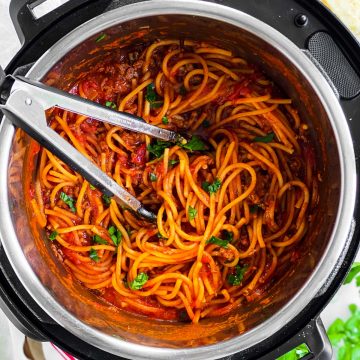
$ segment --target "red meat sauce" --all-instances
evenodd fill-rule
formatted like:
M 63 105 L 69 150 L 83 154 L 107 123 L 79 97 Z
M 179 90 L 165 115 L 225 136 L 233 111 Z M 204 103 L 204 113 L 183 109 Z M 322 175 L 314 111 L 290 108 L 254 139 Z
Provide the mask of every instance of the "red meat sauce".
M 126 62 L 127 56 L 123 53 L 98 63 L 90 72 L 85 74 L 74 84 L 68 90 L 70 94 L 81 96 L 105 106 L 106 102 L 116 103 L 131 91 L 131 79 L 141 77 L 142 60 L 138 60 L 132 63 Z M 121 167 L 128 169 L 134 169 L 134 177 L 141 183 L 141 175 L 146 166 L 146 146 L 143 135 L 124 130 L 119 133 L 128 150 L 121 153 L 116 153 L 112 159 L 105 140 L 106 132 L 102 123 L 89 117 L 78 126 L 75 114 L 68 114 L 67 121 L 76 138 L 81 143 L 85 143 L 86 136 L 96 136 L 100 148 L 106 153 L 107 161 L 119 162 Z M 112 288 L 105 288 L 94 292 L 108 302 L 127 311 L 135 312 L 150 317 L 167 320 L 183 320 L 185 311 L 172 308 L 163 307 L 151 296 L 133 300 L 155 310 L 150 312 L 139 310 L 139 308 L 125 302 L 123 297 Z M 253 90 L 254 82 L 263 76 L 254 67 L 254 74 L 241 75 L 239 82 L 228 82 L 220 88 L 220 96 L 210 104 L 206 105 L 206 111 L 210 117 L 214 115 L 218 106 L 241 97 L 248 96 Z M 263 202 L 269 183 L 268 176 L 258 182 L 256 192 L 259 196 L 252 202 L 257 204 Z M 102 195 L 100 191 L 94 190 L 88 198 L 89 205 L 93 210 L 92 218 L 98 217 L 96 202 Z M 75 265 L 81 264 L 74 251 L 64 248 L 58 249 L 63 259 L 68 259 Z M 153 75 L 157 73 L 161 67 L 161 60 L 164 54 L 158 51 L 153 56 L 153 60 L 149 68 Z M 208 257 L 203 256 L 202 261 L 203 265 L 200 276 L 208 277 L 212 276 Z M 49 124 L 56 122 L 55 116 L 63 117 L 64 113 L 62 109 L 51 109 L 48 113 Z M 76 245 L 91 245 L 91 240 L 86 238 L 81 239 L 81 244 L 75 244 L 74 236 L 70 233 L 64 235 L 67 242 Z M 186 126 L 186 121 L 190 114 L 181 114 L 179 121 L 172 130 Z M 162 162 L 156 165 L 152 170 L 159 178 L 163 173 L 163 166 Z M 44 190 L 43 195 L 45 207 L 49 207 L 49 194 Z M 69 187 L 65 190 L 68 195 L 77 195 L 76 190 Z M 308 147 L 304 146 L 310 162 L 312 162 L 312 154 Z M 182 81 L 185 75 L 180 72 L 176 74 L 177 80 Z M 194 229 L 189 225 L 184 224 L 183 231 L 191 231 Z M 269 93 L 274 91 L 273 86 L 269 85 L 264 92 Z M 137 109 L 131 106 L 127 111 L 134 113 Z M 208 94 L 212 89 L 208 87 L 203 91 Z M 73 220 L 75 226 L 81 222 L 80 217 L 79 221 Z M 220 249 L 223 253 L 226 259 L 226 249 Z M 34 197 L 34 189 L 31 187 L 31 196 Z M 175 56 L 171 61 L 175 62 L 179 59 Z M 59 206 L 67 207 L 60 202 Z M 143 49 L 139 49 L 137 53 L 141 53 Z M 231 260 L 231 252 L 229 252 L 229 260 Z M 245 243 L 244 249 L 249 245 Z M 191 172 L 195 168 L 191 166 Z M 264 290 L 258 290 L 259 294 Z
M 173 308 L 166 308 L 159 306 L 157 302 L 151 297 L 144 297 L 137 299 L 133 300 L 140 305 L 144 305 L 147 307 L 151 307 L 153 310 L 148 312 L 125 302 L 125 298 L 121 295 L 116 292 L 113 288 L 106 288 L 101 291 L 101 297 L 113 305 L 126 311 L 135 312 L 139 314 L 144 315 L 151 318 L 158 319 L 174 321 L 181 319 L 181 312 Z
M 133 77 L 138 77 L 138 70 L 141 64 L 140 61 L 132 66 L 128 64 L 120 64 L 116 61 L 110 62 L 107 58 L 103 62 L 99 62 L 96 67 L 86 74 L 68 90 L 71 94 L 84 97 L 90 100 L 104 105 L 108 102 L 115 103 L 120 96 L 123 96 L 131 90 L 131 81 Z M 110 151 L 105 138 L 107 133 L 103 123 L 92 118 L 88 118 L 79 125 L 76 124 L 77 114 L 68 113 L 66 119 L 69 127 L 77 140 L 84 146 L 87 138 L 96 136 L 96 141 L 102 152 L 106 154 L 106 163 L 110 162 L 115 163 L 119 161 L 121 166 L 128 169 L 143 170 L 146 162 L 146 146 L 143 135 L 125 130 L 119 131 L 119 135 L 123 140 L 128 151 L 118 154 Z M 55 116 L 63 118 L 64 114 L 63 109 L 55 108 L 48 111 L 48 120 L 50 126 L 56 123 Z M 95 204 L 95 199 L 89 198 L 90 203 Z M 93 160 L 98 163 L 100 159 L 94 158 Z M 101 196 L 100 193 L 94 195 Z M 69 189 L 70 193 L 73 189 Z M 44 197 L 48 197 L 44 193 Z

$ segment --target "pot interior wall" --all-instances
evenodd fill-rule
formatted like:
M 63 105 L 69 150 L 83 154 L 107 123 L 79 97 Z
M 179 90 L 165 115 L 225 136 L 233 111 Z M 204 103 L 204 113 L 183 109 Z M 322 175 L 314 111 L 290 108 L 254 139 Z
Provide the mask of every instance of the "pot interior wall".
M 28 165 L 36 154 L 29 150 L 29 139 L 19 131 L 15 137 L 10 164 L 9 182 L 11 210 L 18 237 L 27 258 L 36 274 L 52 296 L 72 314 L 87 324 L 109 334 L 130 341 L 147 345 L 169 347 L 188 347 L 199 346 L 231 338 L 238 335 L 268 319 L 281 309 L 301 288 L 319 263 L 331 233 L 337 212 L 341 178 L 336 141 L 329 121 L 325 111 L 315 92 L 299 70 L 294 67 L 288 59 L 275 48 L 255 35 L 231 25 L 207 18 L 192 16 L 167 15 L 144 18 L 121 24 L 104 31 L 108 36 L 106 41 L 97 43 L 94 36 L 76 47 L 52 69 L 62 75 L 54 81 L 54 86 L 68 89 L 75 80 L 101 58 L 128 44 L 162 38 L 190 39 L 204 41 L 231 50 L 236 54 L 258 65 L 283 89 L 285 94 L 292 98 L 304 121 L 309 125 L 311 136 L 316 149 L 316 161 L 320 180 L 319 193 L 320 199 L 318 209 L 312 216 L 312 220 L 305 239 L 299 247 L 299 259 L 292 261 L 278 273 L 277 280 L 268 291 L 260 296 L 252 303 L 240 307 L 226 317 L 201 321 L 199 325 L 185 324 L 177 324 L 149 319 L 119 310 L 100 300 L 78 283 L 72 281 L 70 276 L 53 253 L 49 242 L 41 229 L 37 228 L 32 212 L 27 210 L 25 200 L 30 196 L 25 190 L 34 175 L 34 169 L 29 169 Z

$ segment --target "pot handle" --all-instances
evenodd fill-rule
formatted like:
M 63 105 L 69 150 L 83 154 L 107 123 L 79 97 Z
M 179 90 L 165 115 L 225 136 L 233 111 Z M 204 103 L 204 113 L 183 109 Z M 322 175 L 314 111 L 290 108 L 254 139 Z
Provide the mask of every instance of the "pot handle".
M 307 45 L 305 53 L 328 81 L 333 88 L 334 91 L 341 100 L 350 100 L 360 95 L 360 74 L 355 69 L 331 35 L 324 31 L 319 31 L 307 38 Z
M 107 7 L 112 0 L 70 0 L 40 17 L 37 18 L 35 9 L 39 6 L 47 2 L 51 5 L 55 4 L 48 0 L 11 0 L 10 3 L 9 10 L 11 18 L 19 39 L 22 45 L 29 43 L 40 35 L 44 30 L 53 25 L 61 26 L 65 17 L 68 16 L 64 26 L 71 29 L 86 21 L 97 13 L 90 11 L 83 11 L 78 14 L 78 10 L 86 6 L 93 8 L 96 7 L 98 12 Z M 53 32 L 53 36 L 57 36 L 58 30 Z
M 305 360 L 331 360 L 333 351 L 332 352 L 332 347 L 323 324 L 319 316 L 311 321 L 307 326 L 286 342 L 271 352 L 257 359 L 262 360 L 274 360 L 290 351 L 296 347 L 302 344 L 306 344 L 309 350 L 309 353 L 300 359 Z M 235 355 L 234 360 L 237 359 Z
M 358 139 L 360 136 L 359 118 L 360 114 L 360 61 L 351 63 L 349 58 L 345 54 L 342 49 L 339 41 L 336 42 L 332 36 L 326 32 L 322 31 L 318 31 L 310 36 L 307 40 L 307 46 L 303 51 L 323 75 L 337 96 L 342 107 L 352 134 L 353 139 Z M 357 156 L 360 156 L 360 142 L 354 142 L 354 149 Z M 355 43 L 354 47 L 359 47 Z

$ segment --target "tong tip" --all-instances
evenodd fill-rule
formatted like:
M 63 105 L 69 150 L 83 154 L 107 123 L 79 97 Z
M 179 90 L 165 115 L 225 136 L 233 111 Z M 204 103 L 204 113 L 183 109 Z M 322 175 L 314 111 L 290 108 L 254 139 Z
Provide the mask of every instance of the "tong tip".
M 142 206 L 136 212 L 143 218 L 151 222 L 156 222 L 157 217 L 156 216 L 154 213 L 148 210 Z
M 175 134 L 177 135 L 176 138 L 176 143 L 182 145 L 184 145 L 188 143 L 188 139 L 186 138 L 187 136 L 182 135 L 184 134 L 179 135 L 181 134 Z

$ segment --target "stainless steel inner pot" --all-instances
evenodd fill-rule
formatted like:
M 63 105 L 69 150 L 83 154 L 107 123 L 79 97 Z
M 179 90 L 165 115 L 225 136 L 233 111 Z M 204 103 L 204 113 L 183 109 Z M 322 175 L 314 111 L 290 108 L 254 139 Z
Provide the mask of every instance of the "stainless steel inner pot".
M 255 18 L 236 10 L 215 4 L 192 0 L 186 1 L 175 0 L 161 1 L 153 0 L 126 6 L 103 14 L 82 25 L 62 39 L 45 53 L 30 70 L 28 77 L 42 80 L 55 65 L 63 75 L 55 86 L 65 86 L 78 73 L 73 66 L 80 64 L 79 70 L 85 70 L 107 53 L 106 45 L 95 44 L 96 34 L 104 32 L 121 37 L 127 36 L 129 42 L 161 38 L 184 38 L 206 41 L 227 49 L 259 65 L 294 101 L 309 126 L 316 149 L 316 158 L 320 179 L 320 200 L 318 210 L 301 245 L 301 258 L 278 277 L 278 281 L 268 291 L 251 304 L 240 307 L 224 318 L 203 320 L 199 325 L 177 324 L 140 317 L 117 309 L 99 300 L 79 284 L 70 282 L 70 276 L 50 250 L 48 242 L 40 229 L 32 233 L 29 227 L 33 220 L 24 207 L 24 180 L 30 171 L 26 165 L 34 154 L 28 152 L 28 137 L 15 136 L 14 127 L 4 118 L 0 132 L 0 233 L 6 253 L 17 275 L 27 290 L 40 306 L 58 323 L 83 340 L 110 353 L 138 359 L 166 359 L 171 358 L 210 359 L 228 355 L 250 348 L 275 333 L 294 318 L 314 298 L 324 291 L 338 260 L 347 246 L 355 200 L 356 182 L 355 160 L 350 133 L 338 99 L 325 79 L 304 53 L 280 33 Z M 128 36 L 140 30 L 143 38 Z M 43 237 L 43 241 L 36 240 L 37 236 Z M 101 45 L 100 51 L 93 50 Z

